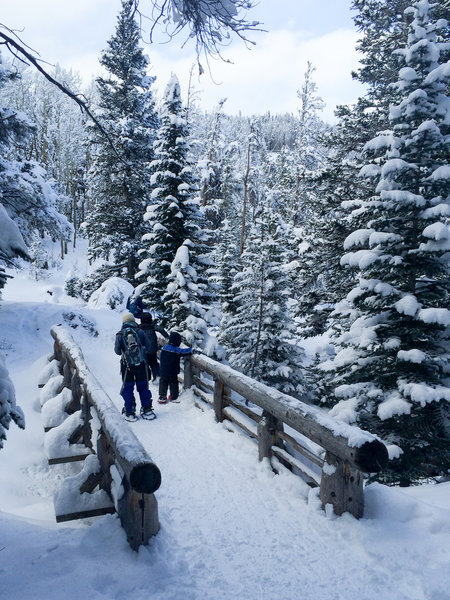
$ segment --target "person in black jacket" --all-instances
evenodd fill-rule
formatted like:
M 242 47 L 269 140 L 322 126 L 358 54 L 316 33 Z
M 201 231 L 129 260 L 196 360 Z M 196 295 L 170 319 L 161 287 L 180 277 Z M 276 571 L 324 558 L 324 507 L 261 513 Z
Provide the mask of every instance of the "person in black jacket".
M 160 354 L 160 369 L 159 396 L 158 403 L 163 404 L 168 403 L 167 394 L 168 387 L 170 391 L 170 401 L 177 401 L 179 393 L 178 380 L 178 375 L 180 371 L 180 360 L 181 356 L 191 355 L 193 351 L 192 348 L 180 348 L 181 336 L 178 332 L 171 332 L 169 338 L 169 343 L 162 347 Z
M 123 384 L 120 392 L 124 402 L 124 407 L 122 411 L 126 420 L 131 421 L 137 420 L 135 412 L 134 386 L 135 384 L 140 397 L 141 407 L 141 413 L 144 418 L 151 419 L 157 417 L 152 408 L 152 395 L 148 385 L 148 370 L 145 358 L 145 352 L 149 350 L 150 346 L 149 340 L 143 331 L 139 329 L 134 317 L 131 313 L 124 313 L 122 321 L 122 329 L 116 333 L 115 344 L 114 349 L 116 354 L 121 356 L 120 366 Z M 140 353 L 132 358 L 125 339 L 128 329 L 135 333 L 137 342 L 136 351 Z
M 143 301 L 140 295 L 136 294 L 136 290 L 134 290 L 132 294 L 128 297 L 126 305 L 127 310 L 136 318 L 141 319 L 144 310 L 144 306 Z
M 140 327 L 146 335 L 150 344 L 146 354 L 147 363 L 151 370 L 153 380 L 154 382 L 159 375 L 160 371 L 157 355 L 158 348 L 156 332 L 162 333 L 161 334 L 168 339 L 169 335 L 166 330 L 157 324 L 150 313 L 144 311 L 141 316 L 141 322 Z

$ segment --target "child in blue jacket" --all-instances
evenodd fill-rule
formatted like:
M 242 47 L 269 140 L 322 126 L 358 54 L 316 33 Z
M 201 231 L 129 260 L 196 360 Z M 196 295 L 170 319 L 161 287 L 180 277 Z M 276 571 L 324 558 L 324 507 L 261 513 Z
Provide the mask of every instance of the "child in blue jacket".
M 178 380 L 178 375 L 180 371 L 180 359 L 182 355 L 186 356 L 192 354 L 192 348 L 180 348 L 181 336 L 178 332 L 171 332 L 169 336 L 169 342 L 161 348 L 160 358 L 159 403 L 164 404 L 168 402 L 167 395 L 168 387 L 170 391 L 170 401 L 177 401 L 179 393 Z

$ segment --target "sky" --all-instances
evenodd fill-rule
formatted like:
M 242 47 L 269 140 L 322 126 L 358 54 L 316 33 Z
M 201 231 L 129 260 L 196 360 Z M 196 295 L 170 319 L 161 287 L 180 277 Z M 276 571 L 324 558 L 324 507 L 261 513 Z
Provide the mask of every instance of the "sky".
M 76 329 L 67 327 L 91 371 L 111 399 L 112 409 L 121 410 L 119 360 L 113 349 L 115 332 L 120 328 L 125 299 L 112 311 L 105 298 L 94 305 L 66 296 L 63 285 L 67 273 L 75 264 L 80 273 L 89 272 L 85 241 L 80 239 L 75 252 L 71 247 L 63 263 L 59 259 L 58 243 L 50 247 L 55 267 L 39 280 L 26 267 L 22 272 L 7 270 L 15 278 L 7 282 L 0 307 L 0 348 L 16 390 L 17 402 L 25 413 L 25 431 L 12 424 L 0 456 L 0 597 L 5 600 L 150 600 L 405 600 L 449 600 L 450 583 L 450 483 L 403 488 L 375 484 L 365 487 L 365 515 L 360 521 L 347 514 L 339 518 L 321 508 L 317 491 L 278 464 L 279 474 L 275 476 L 267 460 L 259 463 L 256 443 L 231 424 L 216 423 L 213 409 L 206 404 L 199 411 L 191 391 L 180 393 L 180 404 L 156 405 L 157 420 L 122 424 L 130 428 L 162 472 L 162 484 L 156 493 L 161 531 L 136 553 L 131 550 L 116 514 L 56 524 L 53 497 L 60 492 L 63 481 L 81 471 L 81 463 L 48 465 L 42 405 L 48 418 L 58 403 L 49 363 L 53 346 L 49 328 L 56 323 L 68 324 L 64 315 L 72 314 Z M 93 338 L 82 325 L 82 318 L 94 324 L 100 334 Z M 155 398 L 157 386 L 150 384 Z
M 261 22 L 265 32 L 250 32 L 249 37 L 256 45 L 247 45 L 237 39 L 223 51 L 223 58 L 231 63 L 218 59 L 211 59 L 208 67 L 203 60 L 205 72 L 200 78 L 195 68 L 193 80 L 199 104 L 204 110 L 212 110 L 222 98 L 227 98 L 224 110 L 230 114 L 253 114 L 295 112 L 299 106 L 297 92 L 301 87 L 308 60 L 316 69 L 314 76 L 319 94 L 327 104 L 321 117 L 333 123 L 335 105 L 353 102 L 363 91 L 362 85 L 351 79 L 351 71 L 358 66 L 358 58 L 355 48 L 357 33 L 353 23 L 349 0 L 259 0 L 259 4 L 247 13 L 247 19 Z M 12 29 L 16 29 L 24 42 L 40 54 L 41 58 L 51 64 L 57 63 L 80 72 L 85 83 L 100 72 L 98 58 L 115 29 L 116 18 L 120 8 L 120 0 L 79 0 L 72 2 L 57 0 L 3 0 L 0 22 Z M 145 44 L 145 50 L 151 61 L 151 74 L 157 77 L 155 88 L 161 95 L 172 73 L 176 74 L 180 80 L 182 95 L 186 96 L 190 72 L 195 62 L 195 52 L 191 42 L 182 47 L 187 38 L 183 32 L 170 41 L 160 28 L 157 32 L 152 44 Z M 141 0 L 140 9 L 149 16 L 151 7 L 150 0 Z M 144 23 L 144 30 L 148 28 L 148 23 Z

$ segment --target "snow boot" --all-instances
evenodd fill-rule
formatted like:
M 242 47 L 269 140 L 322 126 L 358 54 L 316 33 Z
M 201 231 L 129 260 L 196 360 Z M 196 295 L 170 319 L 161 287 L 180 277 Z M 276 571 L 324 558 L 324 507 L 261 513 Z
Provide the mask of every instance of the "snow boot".
M 153 420 L 157 418 L 157 416 L 152 407 L 148 407 L 144 408 L 141 408 L 141 415 L 144 420 Z
M 166 404 L 168 401 L 169 400 L 165 397 L 159 397 L 158 402 L 158 403 L 162 404 Z
M 138 420 L 138 418 L 135 413 L 136 412 L 127 412 L 124 407 L 122 410 L 122 414 L 123 414 L 126 421 L 130 422 L 134 422 Z

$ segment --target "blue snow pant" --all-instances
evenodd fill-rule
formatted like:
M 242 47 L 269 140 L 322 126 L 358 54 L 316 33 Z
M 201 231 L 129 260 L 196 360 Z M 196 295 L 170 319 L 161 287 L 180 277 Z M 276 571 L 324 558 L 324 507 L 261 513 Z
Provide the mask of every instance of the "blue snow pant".
M 121 371 L 123 383 L 121 391 L 121 395 L 124 400 L 126 413 L 131 413 L 135 412 L 135 400 L 133 391 L 135 383 L 138 392 L 142 408 L 148 408 L 152 406 L 152 394 L 148 387 L 147 366 L 145 362 L 137 366 L 128 366 L 125 362 L 121 361 Z

